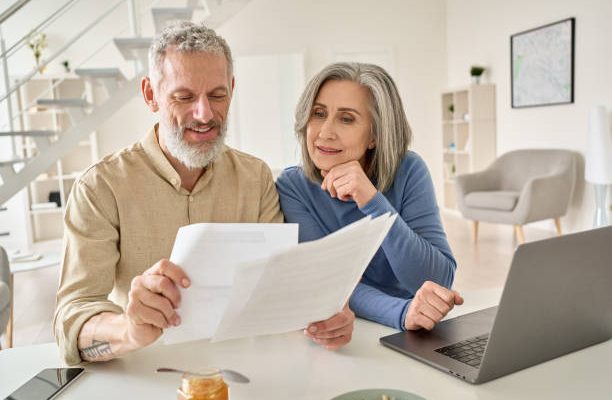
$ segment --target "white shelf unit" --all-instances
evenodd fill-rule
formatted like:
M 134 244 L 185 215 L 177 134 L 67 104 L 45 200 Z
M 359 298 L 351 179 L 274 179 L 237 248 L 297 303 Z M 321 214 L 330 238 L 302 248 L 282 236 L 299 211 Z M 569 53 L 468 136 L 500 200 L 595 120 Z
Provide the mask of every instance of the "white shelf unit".
M 442 119 L 444 191 L 443 200 L 443 207 L 450 210 L 456 210 L 455 187 L 454 177 L 458 175 L 482 170 L 494 161 L 496 156 L 496 109 L 495 86 L 491 84 L 481 84 L 442 92 Z
M 61 239 L 63 235 L 63 216 L 70 191 L 76 179 L 89 165 L 98 160 L 98 153 L 96 132 L 92 132 L 87 140 L 80 143 L 65 156 L 58 160 L 47 172 L 40 175 L 27 186 L 26 202 L 28 235 L 30 244 L 43 241 Z M 18 95 L 19 106 L 23 112 L 21 120 L 22 130 L 53 130 L 61 133 L 71 126 L 71 120 L 67 112 L 61 109 L 46 109 L 39 106 L 30 106 L 39 98 L 55 99 L 78 98 L 85 96 L 90 102 L 93 95 L 91 85 L 78 78 L 68 77 L 51 77 L 45 78 L 33 79 L 20 88 Z M 24 137 L 20 144 L 20 150 L 25 158 L 37 155 L 38 150 L 32 138 Z M 56 202 L 55 208 L 35 208 L 50 202 Z

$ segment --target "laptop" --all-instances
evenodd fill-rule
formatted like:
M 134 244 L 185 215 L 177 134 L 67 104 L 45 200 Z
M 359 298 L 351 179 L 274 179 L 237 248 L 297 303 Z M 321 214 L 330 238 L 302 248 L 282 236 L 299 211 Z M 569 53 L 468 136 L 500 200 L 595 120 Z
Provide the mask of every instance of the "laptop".
M 497 306 L 443 321 L 430 331 L 425 330 L 401 332 L 380 338 L 382 344 L 466 381 L 477 384 L 497 378 L 612 338 L 612 226 L 601 228 L 521 245 L 515 252 L 500 302 Z

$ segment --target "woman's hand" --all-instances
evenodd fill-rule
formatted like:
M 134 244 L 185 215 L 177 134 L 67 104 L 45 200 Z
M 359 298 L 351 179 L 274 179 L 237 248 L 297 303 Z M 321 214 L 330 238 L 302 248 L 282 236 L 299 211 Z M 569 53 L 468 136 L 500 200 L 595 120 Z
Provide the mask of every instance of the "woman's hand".
M 324 178 L 321 187 L 323 190 L 328 191 L 333 198 L 337 198 L 344 201 L 354 200 L 360 208 L 366 205 L 376 194 L 377 190 L 365 173 L 362 167 L 358 161 L 349 161 L 349 162 L 337 165 L 328 171 L 321 170 L 321 174 Z
M 304 330 L 304 334 L 312 339 L 316 343 L 321 345 L 329 349 L 336 349 L 350 342 L 354 326 L 355 315 L 346 304 L 341 312 L 324 321 L 312 323 Z
M 464 301 L 458 292 L 446 288 L 430 281 L 426 281 L 417 292 L 409 307 L 404 324 L 406 329 L 411 330 L 417 330 L 422 328 L 430 330 L 456 305 L 461 305 Z

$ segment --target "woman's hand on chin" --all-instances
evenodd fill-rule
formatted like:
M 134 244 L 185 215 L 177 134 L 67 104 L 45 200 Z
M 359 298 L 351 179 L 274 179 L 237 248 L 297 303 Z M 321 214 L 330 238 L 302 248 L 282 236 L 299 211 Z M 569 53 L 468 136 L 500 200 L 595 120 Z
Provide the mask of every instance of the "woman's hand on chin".
M 321 187 L 323 190 L 328 191 L 331 197 L 345 201 L 354 200 L 360 208 L 366 205 L 376 194 L 377 190 L 365 173 L 361 165 L 358 161 L 350 161 L 345 163 L 334 166 L 329 171 L 321 170 L 321 174 L 324 178 Z

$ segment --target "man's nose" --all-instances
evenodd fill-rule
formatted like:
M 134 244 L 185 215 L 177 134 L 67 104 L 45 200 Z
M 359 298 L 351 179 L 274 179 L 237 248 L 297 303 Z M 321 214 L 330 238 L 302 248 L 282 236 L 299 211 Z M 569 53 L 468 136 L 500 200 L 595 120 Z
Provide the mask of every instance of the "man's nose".
M 206 96 L 201 97 L 195 102 L 193 110 L 193 119 L 206 123 L 210 121 L 213 117 L 213 113 L 208 99 Z

